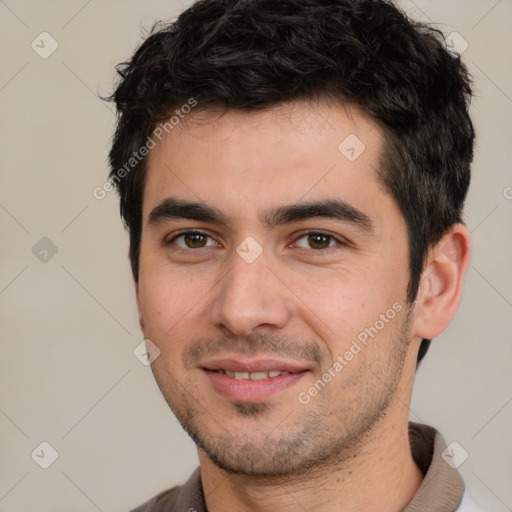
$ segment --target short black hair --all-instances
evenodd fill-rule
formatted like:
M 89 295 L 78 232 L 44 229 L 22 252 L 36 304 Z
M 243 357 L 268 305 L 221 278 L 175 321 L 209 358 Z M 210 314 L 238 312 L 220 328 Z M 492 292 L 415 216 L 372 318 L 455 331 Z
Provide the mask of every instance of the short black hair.
M 474 130 L 468 111 L 471 97 L 471 79 L 460 57 L 444 49 L 442 32 L 430 26 L 414 21 L 388 0 L 199 0 L 170 24 L 158 23 L 130 60 L 116 67 L 121 78 L 110 99 L 115 102 L 118 112 L 118 123 L 109 157 L 111 168 L 110 179 L 120 194 L 120 210 L 130 235 L 130 258 L 134 279 L 138 280 L 139 257 L 142 226 L 142 202 L 147 158 L 141 158 L 120 178 L 119 171 L 146 142 L 157 125 L 176 108 L 194 99 L 202 110 L 215 107 L 253 111 L 292 101 L 324 98 L 359 107 L 382 128 L 385 140 L 379 177 L 398 205 L 406 222 L 408 231 L 410 278 L 407 298 L 412 303 L 416 298 L 426 255 L 454 223 L 462 222 L 462 210 L 470 180 L 470 165 L 473 156 Z M 419 355 L 419 361 L 428 349 L 429 340 L 423 340 Z

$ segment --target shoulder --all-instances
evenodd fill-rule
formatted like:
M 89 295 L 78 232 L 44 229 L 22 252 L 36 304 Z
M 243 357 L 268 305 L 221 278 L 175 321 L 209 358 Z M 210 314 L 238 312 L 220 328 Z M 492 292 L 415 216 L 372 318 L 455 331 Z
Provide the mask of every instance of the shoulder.
M 183 486 L 176 486 L 162 492 L 147 502 L 132 510 L 131 512 L 204 512 L 206 510 L 199 467 L 198 467 L 192 474 Z
M 172 512 L 174 508 L 177 498 L 182 488 L 181 486 L 176 486 L 160 493 L 156 496 L 145 503 L 132 510 L 131 512 Z

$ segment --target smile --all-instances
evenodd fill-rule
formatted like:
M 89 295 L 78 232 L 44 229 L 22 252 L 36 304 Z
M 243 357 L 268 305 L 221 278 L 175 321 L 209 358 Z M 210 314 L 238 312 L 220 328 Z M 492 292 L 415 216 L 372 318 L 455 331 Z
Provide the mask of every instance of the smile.
M 200 368 L 207 378 L 207 384 L 218 394 L 231 401 L 248 402 L 260 402 L 268 399 L 292 387 L 300 380 L 310 373 L 309 368 L 294 362 L 271 359 L 247 359 L 237 356 L 207 361 L 202 364 Z
M 288 375 L 291 373 L 287 371 L 267 371 L 245 372 L 237 372 L 226 370 L 213 370 L 218 373 L 227 375 L 228 377 L 233 378 L 237 380 L 260 380 L 277 377 L 281 375 Z

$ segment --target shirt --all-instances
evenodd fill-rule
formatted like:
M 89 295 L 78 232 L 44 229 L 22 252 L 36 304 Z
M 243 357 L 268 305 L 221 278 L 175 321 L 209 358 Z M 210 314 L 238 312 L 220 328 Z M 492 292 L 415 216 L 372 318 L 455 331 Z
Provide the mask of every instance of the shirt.
M 410 422 L 409 427 L 409 441 L 413 458 L 418 466 L 425 476 L 418 490 L 403 512 L 479 512 L 479 510 L 465 492 L 464 483 L 458 471 L 447 462 L 442 455 L 446 448 L 446 443 L 440 434 L 431 426 Z M 207 512 L 201 481 L 200 469 L 198 467 L 183 486 L 176 486 L 159 494 L 146 503 L 131 512 Z M 446 452 L 445 457 L 450 461 L 450 452 Z

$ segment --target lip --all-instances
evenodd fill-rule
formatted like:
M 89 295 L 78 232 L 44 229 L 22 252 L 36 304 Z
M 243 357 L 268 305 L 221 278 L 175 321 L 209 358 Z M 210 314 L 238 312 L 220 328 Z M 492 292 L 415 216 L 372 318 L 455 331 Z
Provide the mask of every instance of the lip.
M 272 359 L 244 359 L 224 358 L 207 361 L 201 365 L 201 369 L 208 379 L 214 390 L 229 400 L 243 402 L 261 402 L 280 392 L 290 388 L 309 373 L 309 368 L 294 363 Z M 289 374 L 257 380 L 245 379 L 239 380 L 222 373 L 218 373 L 214 370 L 226 370 L 234 372 L 247 372 L 276 371 L 289 372 Z
M 272 395 L 289 388 L 299 381 L 309 372 L 306 370 L 296 373 L 292 373 L 285 375 L 258 380 L 239 380 L 217 372 L 210 370 L 203 369 L 213 388 L 227 399 L 242 402 L 260 402 L 270 398 Z

